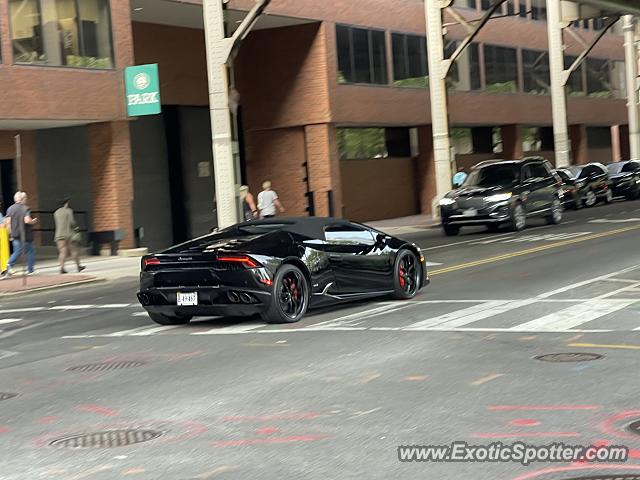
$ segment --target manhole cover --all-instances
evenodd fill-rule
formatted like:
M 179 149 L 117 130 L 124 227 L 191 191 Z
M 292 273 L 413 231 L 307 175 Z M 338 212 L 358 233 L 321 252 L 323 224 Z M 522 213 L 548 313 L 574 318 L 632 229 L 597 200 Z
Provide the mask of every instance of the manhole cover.
M 575 362 L 581 362 L 597 360 L 601 359 L 605 356 L 599 354 L 587 353 L 556 353 L 552 354 L 549 354 L 533 357 L 537 360 L 548 362 L 560 363 Z
M 88 372 L 105 371 L 139 367 L 145 365 L 145 363 L 140 361 L 120 361 L 116 362 L 107 362 L 90 364 L 82 365 L 71 367 L 66 370 L 70 371 L 83 372 Z
M 574 477 L 563 479 L 564 480 L 640 480 L 640 474 L 605 474 L 603 475 Z
M 71 448 L 110 448 L 130 445 L 149 441 L 161 436 L 163 432 L 152 430 L 145 430 L 129 429 L 127 430 L 120 430 L 104 431 L 66 436 L 52 440 L 49 444 L 49 446 Z
M 637 420 L 628 425 L 627 430 L 637 435 L 640 435 L 640 420 Z
M 11 399 L 16 397 L 19 395 L 16 393 L 12 393 L 0 392 L 0 401 Z

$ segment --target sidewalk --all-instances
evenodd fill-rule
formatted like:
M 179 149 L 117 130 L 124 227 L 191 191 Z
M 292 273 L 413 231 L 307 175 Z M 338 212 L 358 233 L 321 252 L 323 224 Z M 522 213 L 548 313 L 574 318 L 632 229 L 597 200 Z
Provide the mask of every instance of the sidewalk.
M 0 280 L 0 296 L 39 291 L 111 280 L 129 276 L 137 277 L 139 272 L 140 259 L 135 257 L 87 257 L 82 260 L 82 264 L 88 267 L 81 273 L 77 273 L 75 266 L 71 261 L 67 263 L 66 268 L 69 273 L 64 275 L 59 273 L 59 267 L 56 260 L 45 260 L 36 263 L 36 274 L 23 278 L 22 265 L 15 265 L 14 274 L 11 278 Z
M 366 224 L 381 231 L 390 235 L 397 235 L 422 232 L 428 229 L 440 227 L 440 223 L 438 220 L 434 220 L 431 215 L 415 215 L 413 216 L 401 217 L 393 219 L 383 220 L 370 222 L 366 222 Z

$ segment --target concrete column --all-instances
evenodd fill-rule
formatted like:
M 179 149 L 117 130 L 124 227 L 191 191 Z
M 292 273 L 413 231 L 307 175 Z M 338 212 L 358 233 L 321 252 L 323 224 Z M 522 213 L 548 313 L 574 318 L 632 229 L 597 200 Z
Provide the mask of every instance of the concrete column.
M 501 127 L 501 131 L 503 150 L 503 155 L 504 159 L 519 159 L 524 156 L 521 129 L 520 125 L 505 125 Z
M 618 128 L 619 137 L 620 159 L 621 161 L 630 160 L 631 158 L 630 146 L 629 125 L 619 125 Z
M 418 135 L 418 139 L 419 155 L 417 161 L 417 187 L 421 214 L 433 214 L 433 209 L 432 200 L 436 193 L 436 171 L 434 158 L 433 141 L 433 133 L 430 125 L 417 127 Z
M 638 103 L 639 99 L 638 92 L 638 49 L 636 43 L 636 23 L 632 15 L 627 15 L 623 17 L 623 27 L 625 43 L 625 63 L 627 94 L 627 103 L 629 122 L 629 141 L 631 158 L 636 159 L 640 159 L 640 112 Z
M 128 122 L 124 121 L 88 125 L 87 130 L 90 160 L 93 203 L 92 213 L 93 227 L 96 231 L 123 229 L 126 233 L 124 241 L 120 243 L 120 248 L 132 248 L 134 244 L 133 219 L 132 205 L 133 199 L 133 181 L 129 127 Z
M 582 165 L 589 163 L 588 152 L 587 133 L 585 125 L 573 125 L 570 127 L 572 148 L 573 154 L 574 164 L 578 165 Z
M 342 216 L 342 190 L 339 158 L 337 149 L 336 130 L 334 126 L 329 124 L 318 124 L 305 126 L 306 159 L 308 163 L 309 173 L 309 182 L 310 190 L 314 192 L 315 208 L 315 216 L 327 216 L 331 213 L 329 206 L 329 192 L 332 192 L 333 202 L 333 215 L 337 217 Z
M 451 188 L 452 184 L 451 165 L 451 153 L 449 133 L 447 96 L 446 73 L 444 58 L 442 12 L 441 7 L 444 2 L 432 1 L 424 1 L 426 18 L 428 59 L 431 112 L 433 135 L 433 142 L 435 177 L 436 187 L 433 198 L 431 200 L 432 206 L 431 210 L 434 215 L 439 215 L 438 202 Z
M 560 0 L 547 0 L 547 16 L 550 73 L 551 83 L 551 90 L 556 166 L 562 167 L 571 165 L 571 151 L 569 137 L 567 115 L 567 106 L 564 73 L 564 58 L 563 25 L 561 21 L 561 11 Z

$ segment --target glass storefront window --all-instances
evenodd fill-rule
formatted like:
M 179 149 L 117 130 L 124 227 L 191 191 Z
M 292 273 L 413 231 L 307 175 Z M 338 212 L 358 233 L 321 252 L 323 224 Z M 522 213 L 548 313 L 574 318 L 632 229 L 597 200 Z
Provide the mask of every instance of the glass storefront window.
M 428 71 L 427 62 L 426 39 L 425 37 L 410 35 L 398 34 L 394 33 L 392 36 L 394 75 L 394 84 L 398 86 L 417 87 L 428 87 Z
M 11 25 L 15 63 L 39 64 L 104 69 L 113 68 L 113 61 L 109 4 L 108 0 L 10 0 Z
M 336 32 L 338 59 L 338 83 L 388 84 L 386 63 L 386 48 L 385 35 L 384 31 L 373 30 L 337 25 Z

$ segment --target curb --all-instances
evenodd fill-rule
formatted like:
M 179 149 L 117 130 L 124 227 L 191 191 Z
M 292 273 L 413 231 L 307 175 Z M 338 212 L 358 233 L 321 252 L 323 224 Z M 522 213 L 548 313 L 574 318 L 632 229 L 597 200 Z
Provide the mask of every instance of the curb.
M 0 292 L 0 297 L 6 297 L 18 295 L 22 295 L 41 292 L 44 291 L 72 287 L 76 286 L 89 284 L 102 282 L 106 282 L 108 280 L 105 278 L 93 278 L 84 280 L 74 281 L 53 285 L 32 288 L 32 289 L 8 292 Z

